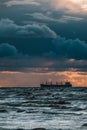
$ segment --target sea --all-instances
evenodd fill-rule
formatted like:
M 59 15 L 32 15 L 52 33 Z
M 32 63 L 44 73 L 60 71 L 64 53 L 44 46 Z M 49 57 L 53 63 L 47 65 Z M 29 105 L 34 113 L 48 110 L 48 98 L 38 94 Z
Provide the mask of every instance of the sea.
M 25 87 L 20 88 L 16 88 L 10 87 L 12 88 L 0 88 L 0 130 L 87 130 L 87 88 L 75 88 L 71 87 L 63 88 L 36 88 L 30 87 L 25 88 Z

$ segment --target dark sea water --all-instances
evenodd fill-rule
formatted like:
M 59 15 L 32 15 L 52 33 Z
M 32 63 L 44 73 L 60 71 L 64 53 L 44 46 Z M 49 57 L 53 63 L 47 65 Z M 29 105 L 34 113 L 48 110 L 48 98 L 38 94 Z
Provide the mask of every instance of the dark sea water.
M 87 130 L 87 88 L 54 88 L 49 89 L 47 88 L 43 89 L 39 88 L 1 88 L 0 91 L 0 130 L 32 130 L 36 128 L 45 128 L 41 130 L 86 130 Z M 41 129 L 37 129 L 35 130 L 39 130 Z

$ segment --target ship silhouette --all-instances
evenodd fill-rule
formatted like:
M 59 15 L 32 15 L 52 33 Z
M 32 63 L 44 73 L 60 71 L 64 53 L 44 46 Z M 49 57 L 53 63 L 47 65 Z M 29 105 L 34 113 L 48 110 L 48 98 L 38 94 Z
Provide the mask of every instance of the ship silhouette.
M 41 88 L 50 87 L 48 88 L 53 87 L 51 88 L 56 87 L 72 87 L 72 86 L 71 82 L 66 81 L 68 82 L 58 82 L 54 83 L 45 81 L 47 82 L 45 83 L 41 83 L 40 86 Z

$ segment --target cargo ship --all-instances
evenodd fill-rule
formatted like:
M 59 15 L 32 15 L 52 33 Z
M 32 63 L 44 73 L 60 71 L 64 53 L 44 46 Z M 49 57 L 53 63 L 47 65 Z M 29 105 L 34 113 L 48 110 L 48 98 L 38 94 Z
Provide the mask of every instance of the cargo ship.
M 48 88 L 59 87 L 64 87 L 62 88 L 68 87 L 72 87 L 72 84 L 69 82 L 56 82 L 55 84 L 51 82 L 49 82 L 51 83 L 48 82 L 40 84 L 40 87 L 42 88 L 46 88 L 50 87 Z

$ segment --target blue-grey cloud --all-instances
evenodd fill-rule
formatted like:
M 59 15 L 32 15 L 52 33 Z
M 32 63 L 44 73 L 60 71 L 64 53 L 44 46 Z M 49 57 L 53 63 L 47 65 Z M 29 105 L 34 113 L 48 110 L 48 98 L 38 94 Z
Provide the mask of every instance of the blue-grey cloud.
M 83 15 L 84 14 L 74 13 L 76 14 L 68 13 L 63 9 L 58 8 L 59 6 L 61 4 L 55 4 L 58 6 L 57 8 L 53 8 L 56 6 L 53 4 L 57 3 L 53 1 L 57 1 L 63 5 L 64 5 L 63 2 L 56 0 L 43 0 L 45 1 L 38 0 L 34 0 L 32 1 L 40 4 L 38 6 L 29 4 L 22 4 L 21 6 L 21 1 L 18 0 L 19 4 L 18 5 L 14 3 L 13 0 L 2 0 L 1 3 L 5 3 L 4 4 L 0 4 L 0 9 L 2 13 L 0 13 L 0 19 L 4 18 L 8 18 L 13 20 L 11 21 L 15 21 L 16 25 L 25 25 L 26 23 L 30 25 L 44 25 L 50 27 L 50 29 L 54 31 L 59 35 L 69 38 L 78 38 L 82 40 L 87 40 L 85 33 L 87 33 L 87 29 L 86 22 L 87 24 L 87 19 L 86 15 L 87 13 Z M 4 5 L 9 2 L 13 2 L 14 4 L 16 6 L 10 6 L 8 7 Z M 27 3 L 23 0 L 22 2 L 23 2 Z M 30 2 L 30 0 L 29 0 L 26 2 Z M 16 0 L 15 0 L 16 2 L 18 1 Z M 63 0 L 65 1 L 67 0 Z M 26 15 L 27 14 L 29 15 Z
M 3 43 L 1 44 L 0 45 L 0 57 L 7 57 L 16 56 L 18 52 L 16 48 L 14 48 L 16 47 L 7 43 Z
M 7 0 L 9 1 L 4 1 L 4 4 L 9 7 L 9 6 L 20 5 L 29 5 L 27 4 L 32 5 L 38 6 L 40 3 L 38 1 L 30 0 L 21 0 L 23 1 L 17 0 Z
M 86 0 L 81 0 L 77 2 L 78 1 L 68 0 L 60 0 L 62 1 L 58 0 L 43 0 L 45 1 L 37 0 L 21 0 L 23 1 L 17 0 L 10 0 L 4 3 L 8 6 L 18 5 L 31 4 L 37 5 L 41 4 L 41 7 L 43 4 L 43 9 L 46 10 L 47 10 L 47 7 L 55 10 L 61 10 L 66 12 L 67 13 L 81 13 L 79 14 L 83 13 L 87 13 L 86 7 L 87 9 L 87 4 Z
M 80 39 L 72 40 L 73 39 L 66 40 L 65 38 L 59 37 L 55 39 L 54 38 L 53 45 L 52 43 L 53 47 L 52 50 L 46 55 L 51 57 L 52 56 L 54 58 L 65 58 L 79 60 L 87 60 L 87 44 L 83 41 L 78 40 Z
M 61 15 L 61 17 L 53 18 L 55 17 L 48 15 L 52 13 L 51 12 L 45 13 L 47 14 L 41 13 L 35 13 L 37 12 L 30 14 L 29 13 L 24 15 L 30 16 L 34 19 L 39 20 L 40 23 L 41 21 L 45 23 L 49 22 L 58 23 L 66 23 L 71 21 L 75 21 L 76 22 L 84 20 L 84 18 L 75 16 L 65 15 Z M 27 22 L 28 22 L 28 21 L 27 20 Z
M 43 50 L 43 54 L 42 52 L 37 53 L 39 54 L 34 53 L 33 47 L 32 45 L 31 51 L 33 51 L 33 54 L 30 54 L 26 52 L 26 56 L 25 53 L 24 55 L 21 49 L 21 54 L 20 54 L 18 49 L 16 49 L 16 47 L 12 45 L 5 43 L 0 44 L 0 71 L 6 70 L 7 71 L 14 71 L 33 72 L 44 72 L 42 73 L 53 71 L 64 71 L 68 70 L 73 71 L 78 71 L 87 72 L 87 54 L 86 56 L 87 51 L 87 47 L 86 43 L 79 40 L 67 40 L 63 38 L 60 37 L 50 43 L 51 47 L 50 49 L 49 47 L 48 53 L 45 53 L 45 50 Z M 85 58 L 82 56 L 86 55 Z M 39 45 L 42 46 L 42 45 L 43 44 Z M 74 50 L 74 55 L 73 53 Z M 42 48 L 44 49 L 46 48 Z M 75 51 L 74 49 L 75 47 Z M 46 47 L 46 44 L 45 45 Z
M 87 43 L 78 39 L 74 40 L 70 39 L 66 40 L 68 39 L 58 36 L 54 39 L 45 38 L 32 38 L 34 39 L 26 38 L 5 38 L 4 41 L 2 37 L 2 43 L 5 42 L 6 42 L 12 45 L 16 48 L 17 48 L 18 52 L 24 54 L 22 55 L 26 55 L 38 57 L 43 57 L 49 59 L 68 59 L 83 60 L 87 60 Z
M 62 15 L 59 19 L 58 21 L 62 23 L 66 23 L 72 21 L 76 21 L 76 22 L 84 20 L 84 18 L 74 16 L 66 15 Z
M 52 38 L 56 38 L 57 37 L 56 33 L 47 26 L 46 25 L 32 24 L 23 25 L 23 26 L 18 25 L 13 21 L 9 19 L 1 19 L 0 22 L 0 37 L 37 37 Z
M 69 71 L 67 70 L 72 71 L 78 71 L 87 72 L 87 61 L 85 60 L 81 60 L 77 61 L 79 60 L 65 59 L 52 59 L 41 57 L 29 56 L 31 57 L 25 57 L 27 58 L 23 57 L 17 58 L 18 57 L 14 58 L 10 57 L 6 58 L 0 58 L 0 71 L 6 70 L 7 71 L 18 71 L 31 72 L 29 71 L 34 72 L 32 71 L 37 72 L 45 72 L 45 73 L 49 71 L 49 72 L 52 71 Z

